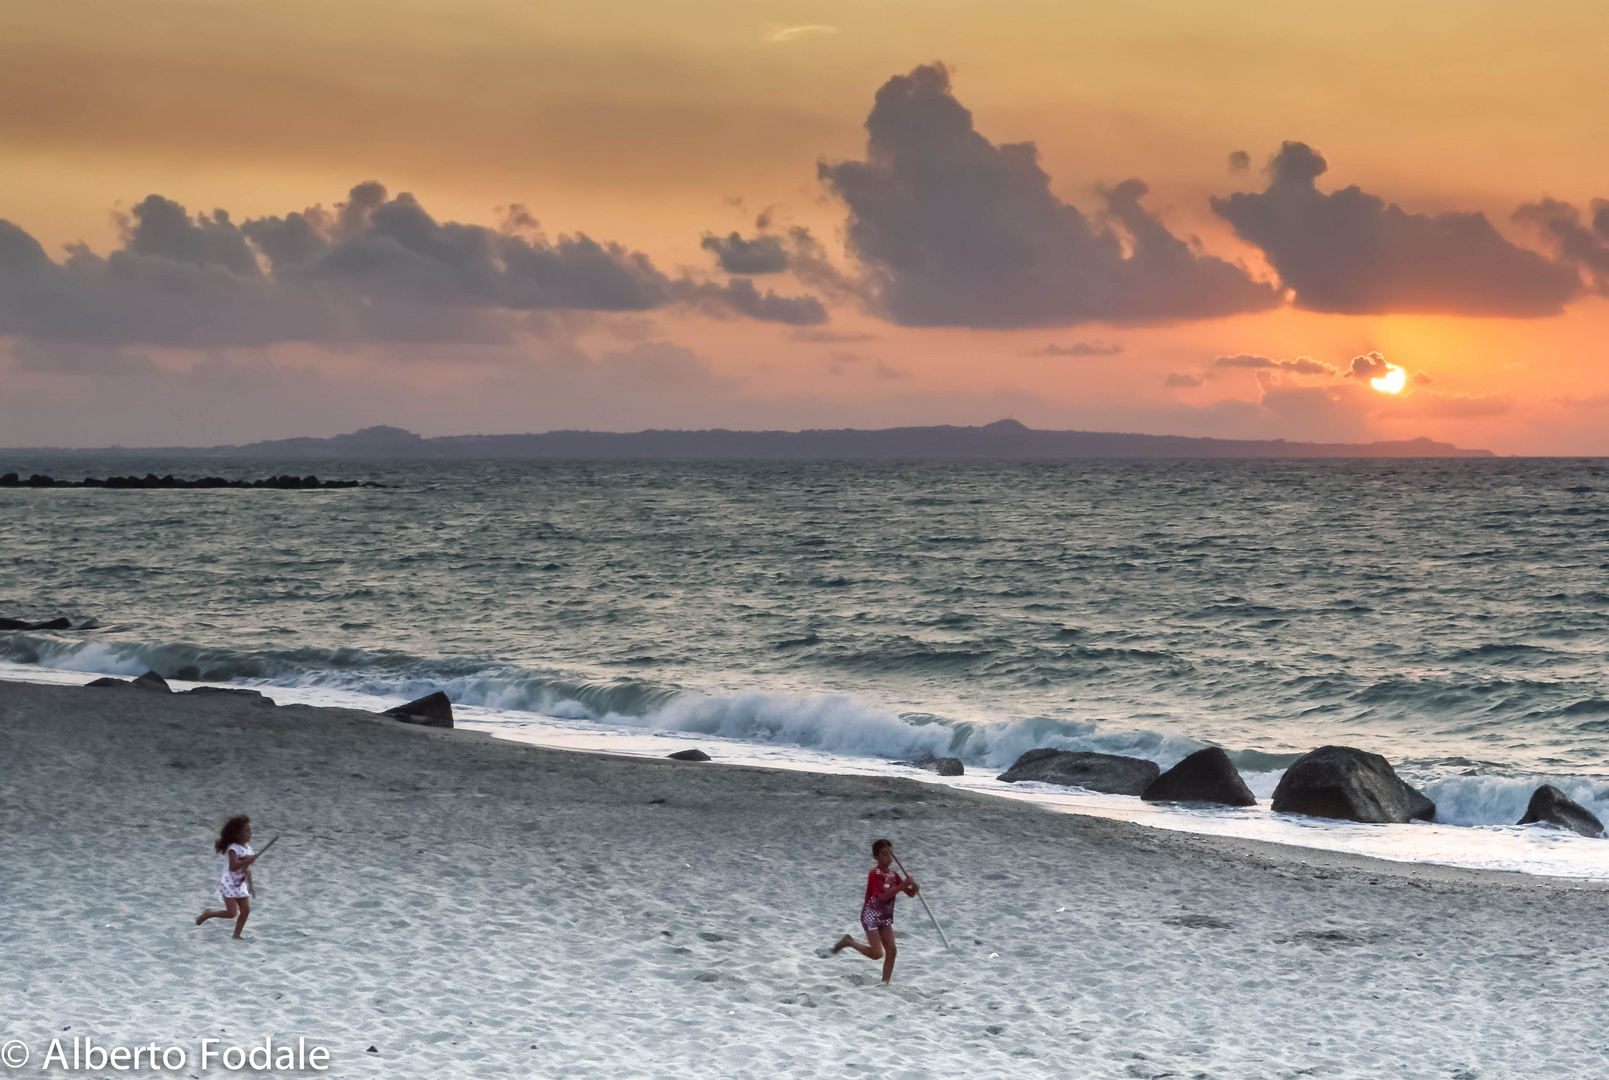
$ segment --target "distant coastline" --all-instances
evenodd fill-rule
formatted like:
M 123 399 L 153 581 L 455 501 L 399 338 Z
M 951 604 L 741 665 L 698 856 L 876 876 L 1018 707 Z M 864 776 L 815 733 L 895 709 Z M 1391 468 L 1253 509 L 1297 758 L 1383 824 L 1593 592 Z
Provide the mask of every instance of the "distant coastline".
M 1424 438 L 1366 443 L 1289 442 L 1284 440 L 1240 440 L 1102 432 L 1035 430 L 1011 419 L 976 427 L 938 426 L 879 429 L 824 429 L 797 431 L 651 430 L 628 433 L 565 431 L 525 434 L 423 437 L 400 428 L 379 426 L 329 438 L 297 438 L 212 447 L 9 448 L 10 454 L 82 457 L 128 456 L 330 460 L 416 459 L 427 460 L 542 459 L 800 460 L 861 459 L 1234 459 L 1345 458 L 1496 458 L 1486 449 L 1466 449 Z

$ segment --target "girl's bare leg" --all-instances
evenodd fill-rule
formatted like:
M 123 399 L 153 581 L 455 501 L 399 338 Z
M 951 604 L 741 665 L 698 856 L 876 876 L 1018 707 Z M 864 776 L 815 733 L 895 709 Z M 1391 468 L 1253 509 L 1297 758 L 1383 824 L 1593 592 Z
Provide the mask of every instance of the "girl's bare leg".
M 237 939 L 242 938 L 242 931 L 250 913 L 250 906 L 248 898 L 242 897 L 235 900 L 238 905 L 239 913 L 236 923 L 233 937 Z
M 232 898 L 225 898 L 225 910 L 208 910 L 199 915 L 195 921 L 198 926 L 211 918 L 232 918 L 236 915 L 235 902 Z
M 890 982 L 895 963 L 897 949 L 896 946 L 894 930 L 892 926 L 883 926 L 879 930 L 884 957 L 882 982 L 886 985 Z
M 847 946 L 873 960 L 881 959 L 883 955 L 883 948 L 878 932 L 868 931 L 868 945 L 862 945 L 849 935 L 845 935 L 833 948 L 834 954 Z

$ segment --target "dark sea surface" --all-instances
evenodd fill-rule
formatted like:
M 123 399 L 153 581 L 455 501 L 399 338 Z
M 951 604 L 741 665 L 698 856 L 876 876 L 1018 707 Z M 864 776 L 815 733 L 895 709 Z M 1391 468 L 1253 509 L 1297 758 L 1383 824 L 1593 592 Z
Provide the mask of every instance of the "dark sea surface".
M 1247 773 L 1277 773 L 1297 753 L 1330 742 L 1382 752 L 1439 801 L 1444 822 L 1512 823 L 1538 779 L 1552 779 L 1603 814 L 1609 803 L 1609 468 L 1603 460 L 1107 461 L 995 463 L 321 463 L 3 459 L 0 472 L 257 477 L 286 471 L 383 482 L 386 487 L 320 492 L 0 489 L 0 617 L 96 619 L 92 632 L 0 632 L 0 661 L 57 668 L 342 690 L 397 698 L 444 688 L 458 702 L 497 710 L 703 733 L 886 760 L 931 750 L 993 768 L 1038 745 L 1139 754 L 1168 765 L 1207 742 L 1227 747 Z

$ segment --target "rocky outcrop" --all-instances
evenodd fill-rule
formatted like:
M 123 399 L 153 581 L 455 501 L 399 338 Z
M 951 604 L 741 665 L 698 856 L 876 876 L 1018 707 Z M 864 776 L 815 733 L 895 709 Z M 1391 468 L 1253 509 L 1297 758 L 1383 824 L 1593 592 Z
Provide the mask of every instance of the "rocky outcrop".
M 439 691 L 388 710 L 381 714 L 406 723 L 445 728 L 453 728 L 454 722 L 450 701 L 445 693 Z
M 1599 818 L 1570 798 L 1558 788 L 1551 785 L 1542 785 L 1534 791 L 1524 815 L 1516 824 L 1523 825 L 1545 823 L 1564 828 L 1588 837 L 1599 838 L 1604 836 L 1604 827 Z
M 1079 787 L 1096 792 L 1139 796 L 1159 777 L 1160 769 L 1153 761 L 1116 755 L 1040 748 L 1026 752 L 1017 759 L 1008 771 L 999 775 L 997 779 L 1008 783 L 1031 781 Z
M 148 671 L 131 682 L 130 684 L 133 688 L 162 693 L 172 693 L 171 689 L 165 679 L 154 671 Z
M 1256 799 L 1224 750 L 1218 747 L 1207 747 L 1188 756 L 1160 776 L 1140 796 L 1147 801 L 1193 802 L 1242 807 L 1255 805 Z
M 907 761 L 900 761 L 895 763 L 934 772 L 941 776 L 961 776 L 965 774 L 964 766 L 960 759 L 953 757 L 936 757 L 929 754 Z
M 1293 762 L 1279 782 L 1272 801 L 1273 811 L 1368 823 L 1402 823 L 1435 820 L 1435 803 L 1400 779 L 1385 757 L 1350 747 L 1324 746 L 1309 752 Z
M 100 688 L 125 687 L 131 685 L 128 680 L 119 679 L 111 677 L 100 677 L 84 685 L 88 687 Z
M 58 618 L 41 622 L 31 622 L 8 618 L 0 618 L 0 631 L 15 630 L 33 631 L 38 630 L 63 630 L 74 629 L 67 617 Z M 99 624 L 91 618 L 77 627 L 78 630 L 89 630 L 99 628 Z
M 711 760 L 710 756 L 700 749 L 691 748 L 669 754 L 668 758 L 672 760 L 702 762 Z

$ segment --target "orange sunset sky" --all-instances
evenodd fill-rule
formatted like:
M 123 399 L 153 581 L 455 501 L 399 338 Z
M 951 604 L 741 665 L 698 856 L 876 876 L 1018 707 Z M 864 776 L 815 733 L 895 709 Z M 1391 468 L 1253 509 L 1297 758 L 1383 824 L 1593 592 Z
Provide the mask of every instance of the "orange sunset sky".
M 1238 0 L 1103 3 L 700 0 L 684 3 L 479 0 L 102 2 L 10 0 L 0 14 L 0 445 L 193 445 L 336 433 L 385 422 L 428 434 L 662 427 L 790 428 L 987 422 L 1010 415 L 1034 427 L 1335 441 L 1429 437 L 1514 454 L 1609 454 L 1609 142 L 1608 7 L 1600 3 L 1384 2 L 1314 5 Z M 1396 368 L 1402 392 L 1375 389 Z

